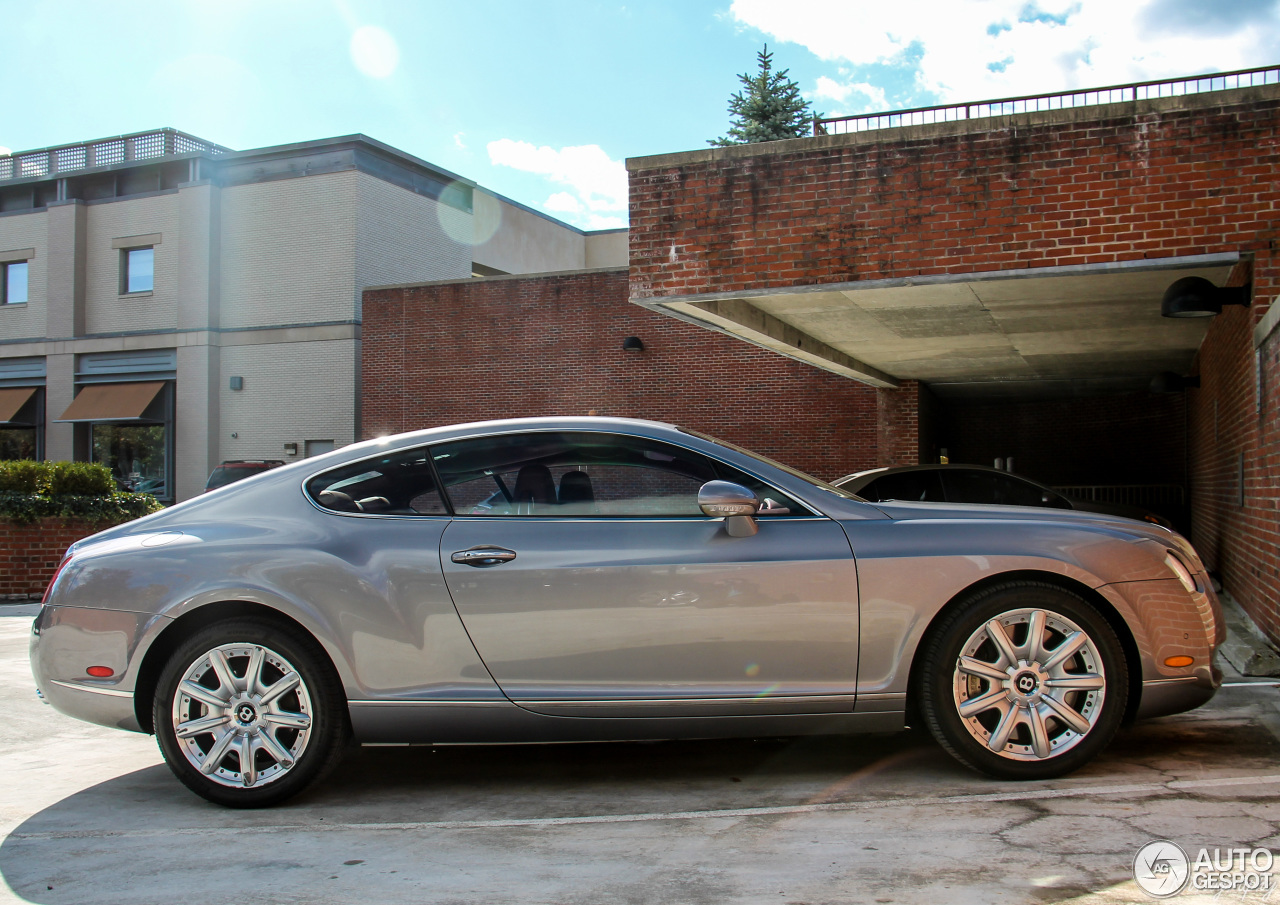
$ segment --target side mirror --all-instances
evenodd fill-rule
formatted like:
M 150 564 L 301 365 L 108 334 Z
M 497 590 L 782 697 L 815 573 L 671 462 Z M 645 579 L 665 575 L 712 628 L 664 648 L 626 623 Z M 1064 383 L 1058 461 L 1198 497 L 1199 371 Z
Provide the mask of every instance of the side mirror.
M 758 497 L 749 489 L 736 483 L 716 480 L 708 482 L 700 488 L 697 501 L 704 514 L 710 517 L 724 517 L 726 530 L 729 535 L 735 537 L 748 537 L 757 534 L 758 527 L 755 517 L 760 505 Z

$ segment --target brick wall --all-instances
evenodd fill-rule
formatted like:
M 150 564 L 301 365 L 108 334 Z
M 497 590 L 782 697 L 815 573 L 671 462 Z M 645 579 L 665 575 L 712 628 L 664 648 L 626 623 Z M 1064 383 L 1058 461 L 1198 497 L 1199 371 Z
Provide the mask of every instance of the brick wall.
M 1280 642 L 1280 419 L 1280 341 L 1274 333 L 1255 349 L 1253 333 L 1262 306 L 1255 304 L 1254 309 L 1228 308 L 1215 318 L 1196 361 L 1202 387 L 1186 391 L 1190 427 L 1193 540 L 1209 567 L 1221 571 L 1226 586 L 1274 641 Z M 1254 299 L 1272 299 L 1280 290 L 1274 257 L 1259 255 L 1253 264 Z M 1238 268 L 1230 283 L 1240 285 L 1249 277 L 1245 268 Z
M 631 295 L 645 297 L 921 275 L 1109 262 L 1217 252 L 1267 250 L 1275 231 L 1275 208 L 1280 196 L 1275 174 L 1280 159 L 1279 98 L 1271 88 L 941 125 L 701 152 L 630 161 Z
M 109 523 L 88 523 L 73 519 L 44 519 L 32 524 L 18 524 L 0 519 L 0 600 L 38 598 L 43 595 L 65 551 L 72 543 L 110 527 Z
M 495 278 L 366 291 L 365 295 L 362 369 L 365 436 L 488 418 L 596 414 L 666 420 L 731 440 L 827 479 L 883 463 L 881 414 L 906 425 L 895 429 L 892 460 L 916 461 L 914 407 L 880 400 L 871 388 L 759 349 L 734 338 L 656 314 L 628 303 L 626 271 L 615 270 L 522 278 Z M 622 352 L 623 339 L 633 335 L 643 339 L 643 353 Z M 882 391 L 893 399 L 916 399 L 917 389 Z
M 707 151 L 630 161 L 631 296 L 641 298 L 1006 269 L 1107 263 L 1234 252 L 1253 262 L 1253 309 L 1230 308 L 1217 318 L 1201 350 L 1199 368 L 1205 388 L 1186 393 L 1194 541 L 1231 592 L 1272 637 L 1280 641 L 1280 561 L 1277 507 L 1280 503 L 1280 443 L 1276 435 L 1277 339 L 1264 344 L 1259 394 L 1251 333 L 1280 289 L 1280 263 L 1274 253 L 1280 200 L 1280 92 L 1272 87 Z M 1081 469 L 1109 443 L 1121 461 L 1152 461 L 1161 471 L 1174 472 L 1178 443 L 1169 431 L 1153 426 L 1154 433 L 1110 436 L 1093 426 L 1066 447 Z M 1043 463 L 1046 474 L 1067 474 L 1077 467 L 1047 453 L 1048 436 L 1015 454 L 1020 472 Z M 976 423 L 962 440 L 963 457 L 991 458 L 991 443 L 1011 436 L 1010 424 L 982 437 Z M 1246 494 L 1241 507 L 1236 483 L 1242 451 Z M 1175 418 L 1176 400 L 1150 403 Z M 915 426 L 924 444 L 937 426 Z M 1054 410 L 1032 419 L 1044 428 Z

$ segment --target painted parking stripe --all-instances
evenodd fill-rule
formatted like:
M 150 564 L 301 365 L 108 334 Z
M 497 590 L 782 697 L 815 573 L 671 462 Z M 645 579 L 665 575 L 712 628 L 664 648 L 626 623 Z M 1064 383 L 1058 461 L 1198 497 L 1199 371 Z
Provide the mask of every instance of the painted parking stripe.
M 1145 794 L 1169 794 L 1203 789 L 1280 784 L 1280 773 L 1256 776 L 1051 789 L 1033 788 L 1014 791 L 928 798 L 917 797 L 765 807 L 565 817 L 378 823 L 328 823 L 219 827 L 199 827 L 144 830 L 13 833 L 7 838 L 15 840 L 40 840 L 108 837 L 135 838 L 181 835 L 231 835 L 349 831 L 407 831 L 561 826 L 798 815 L 938 805 L 1008 802 L 1059 798 Z

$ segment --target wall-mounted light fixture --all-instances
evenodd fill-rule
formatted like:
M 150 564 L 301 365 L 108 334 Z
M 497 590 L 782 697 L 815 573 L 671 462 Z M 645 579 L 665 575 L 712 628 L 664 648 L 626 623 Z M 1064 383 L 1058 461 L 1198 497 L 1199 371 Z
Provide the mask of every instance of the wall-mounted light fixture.
M 1203 277 L 1186 277 L 1176 281 L 1169 286 L 1162 299 L 1161 316 L 1180 318 L 1214 316 L 1221 313 L 1223 305 L 1249 306 L 1251 292 L 1250 287 L 1218 287 Z
M 1189 388 L 1199 388 L 1201 384 L 1200 375 L 1183 376 L 1173 372 L 1163 372 L 1153 376 L 1149 386 L 1150 393 L 1158 394 L 1177 393 Z
M 244 381 L 242 376 L 231 376 L 229 379 L 229 388 L 233 391 L 239 391 L 243 389 Z
M 641 339 L 636 336 L 630 336 L 625 338 L 622 346 L 623 352 L 640 352 L 644 351 L 644 345 Z

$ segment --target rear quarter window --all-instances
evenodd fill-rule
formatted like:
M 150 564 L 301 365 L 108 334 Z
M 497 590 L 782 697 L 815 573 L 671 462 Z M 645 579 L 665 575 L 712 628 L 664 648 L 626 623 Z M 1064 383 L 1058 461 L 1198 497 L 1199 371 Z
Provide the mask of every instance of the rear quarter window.
M 448 515 L 448 509 L 439 491 L 428 452 L 424 447 L 346 465 L 323 473 L 308 481 L 305 491 L 317 505 L 334 512 L 409 516 L 428 515 Z

